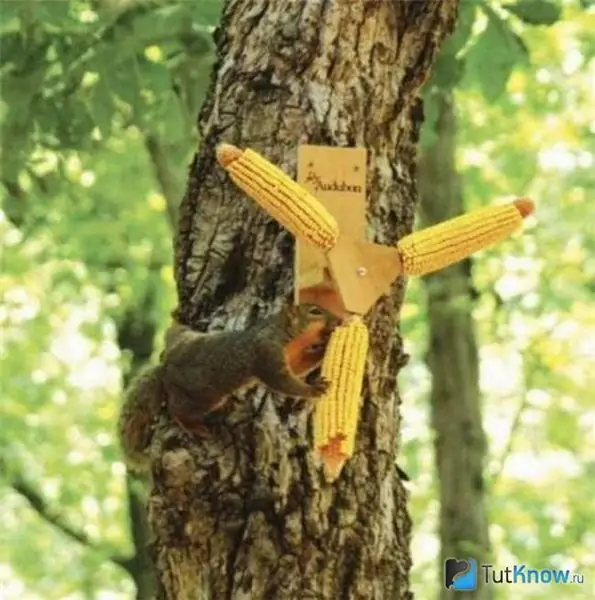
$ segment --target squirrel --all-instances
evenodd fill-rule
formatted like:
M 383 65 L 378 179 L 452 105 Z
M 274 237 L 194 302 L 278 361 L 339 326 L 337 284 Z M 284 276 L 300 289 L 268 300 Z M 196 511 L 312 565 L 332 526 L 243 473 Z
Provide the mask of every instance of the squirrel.
M 328 382 L 317 374 L 309 384 L 304 378 L 320 365 L 331 333 L 339 323 L 339 319 L 315 304 L 287 305 L 279 312 L 245 330 L 204 334 L 174 322 L 165 335 L 165 348 L 161 355 L 159 364 L 144 371 L 133 381 L 126 393 L 118 424 L 120 443 L 128 464 L 133 470 L 146 471 L 148 466 L 147 452 L 151 439 L 153 425 L 163 405 L 167 406 L 171 418 L 183 430 L 199 438 L 205 434 L 204 417 L 223 407 L 230 396 L 258 380 L 273 391 L 300 398 L 311 399 L 319 397 L 327 390 Z

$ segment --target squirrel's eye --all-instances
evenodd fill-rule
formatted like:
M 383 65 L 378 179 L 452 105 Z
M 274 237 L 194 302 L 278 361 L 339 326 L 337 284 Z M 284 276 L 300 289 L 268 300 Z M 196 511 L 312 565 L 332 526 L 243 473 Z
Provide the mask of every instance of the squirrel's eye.
M 310 316 L 322 316 L 323 314 L 322 310 L 319 307 L 315 306 L 311 306 L 308 311 Z

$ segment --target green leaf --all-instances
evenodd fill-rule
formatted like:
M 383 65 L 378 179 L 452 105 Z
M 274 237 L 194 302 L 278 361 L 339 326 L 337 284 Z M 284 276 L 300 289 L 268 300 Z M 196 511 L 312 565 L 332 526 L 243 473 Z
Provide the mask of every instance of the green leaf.
M 526 62 L 528 57 L 526 48 L 520 38 L 509 28 L 507 24 L 491 11 L 488 15 L 488 25 L 470 49 L 467 56 L 467 72 L 478 81 L 481 90 L 487 101 L 492 102 L 498 99 L 505 90 L 509 78 L 515 65 L 522 62 Z
M 175 4 L 148 12 L 136 18 L 133 22 L 133 37 L 138 40 L 141 44 L 155 43 L 155 41 L 169 37 L 176 37 L 185 31 L 191 31 L 191 24 L 190 13 L 186 5 L 182 4 L 176 5 Z
M 433 69 L 431 80 L 431 84 L 435 85 L 441 89 L 454 89 L 464 76 L 465 70 L 465 60 L 457 58 L 449 54 L 440 54 Z
M 0 22 L 0 34 L 8 33 L 21 32 L 23 27 L 22 13 L 26 7 L 23 2 L 3 2 L 0 9 L 0 13 L 1 17 Z M 3 39 L 1 43 L 5 43 Z
M 116 52 L 102 52 L 103 67 L 98 63 L 96 63 L 100 76 L 105 82 L 110 89 L 112 94 L 120 100 L 128 105 L 135 113 L 141 110 L 142 102 L 140 93 L 141 87 L 140 77 L 138 71 L 138 61 L 136 57 L 122 59 L 116 63 L 118 58 Z M 118 68 L 109 68 L 110 64 L 118 64 Z
M 0 24 L 0 34 L 13 33 L 21 31 L 22 25 L 20 20 L 17 15 L 10 18 L 4 16 Z
M 65 23 L 69 17 L 69 2 L 37 2 L 35 8 L 36 17 L 38 21 L 42 26 L 46 30 L 59 32 L 61 28 L 65 27 Z
M 222 4 L 221 0 L 203 0 L 200 2 L 196 3 L 196 8 L 194 12 L 196 21 L 197 24 L 205 26 L 215 26 L 219 24 L 221 14 Z
M 547 437 L 549 442 L 554 445 L 574 452 L 581 445 L 581 433 L 577 423 L 577 416 L 568 412 L 558 407 L 551 407 L 546 414 L 546 423 Z
M 112 94 L 110 88 L 105 79 L 101 78 L 98 81 L 92 88 L 90 96 L 90 103 L 89 107 L 91 116 L 99 129 L 104 136 L 109 134 L 111 127 L 114 111 L 114 107 Z
M 423 100 L 424 119 L 421 130 L 420 144 L 422 148 L 426 148 L 430 146 L 436 141 L 437 137 L 436 127 L 438 119 L 438 109 L 437 94 L 432 92 L 431 88 L 427 88 L 426 92 L 424 93 Z
M 519 0 L 516 4 L 504 4 L 503 7 L 526 23 L 533 25 L 551 25 L 560 20 L 562 10 L 561 7 L 550 1 L 546 0 Z
M 441 55 L 455 55 L 461 50 L 468 40 L 471 34 L 476 17 L 476 4 L 473 2 L 464 2 L 460 8 L 456 26 L 453 33 L 446 41 L 441 51 Z

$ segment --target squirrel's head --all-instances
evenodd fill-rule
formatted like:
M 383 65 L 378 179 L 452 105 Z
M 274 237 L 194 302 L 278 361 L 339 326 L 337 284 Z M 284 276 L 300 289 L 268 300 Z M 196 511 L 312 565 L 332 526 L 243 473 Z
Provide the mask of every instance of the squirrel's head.
M 300 304 L 298 305 L 291 305 L 287 307 L 287 311 L 288 327 L 293 334 L 296 335 L 312 327 L 315 327 L 324 332 L 330 334 L 339 323 L 339 319 L 326 310 L 314 304 Z

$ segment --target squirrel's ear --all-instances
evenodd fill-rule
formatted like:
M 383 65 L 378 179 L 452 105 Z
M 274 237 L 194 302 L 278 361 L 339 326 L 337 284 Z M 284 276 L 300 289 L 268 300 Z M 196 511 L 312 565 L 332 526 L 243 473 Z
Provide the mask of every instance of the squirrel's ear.
M 287 307 L 295 305 L 295 295 L 293 291 L 286 294 L 285 295 L 285 303 Z
M 298 312 L 298 306 L 293 303 L 294 302 L 289 302 L 286 308 L 286 312 L 290 317 L 294 317 Z

